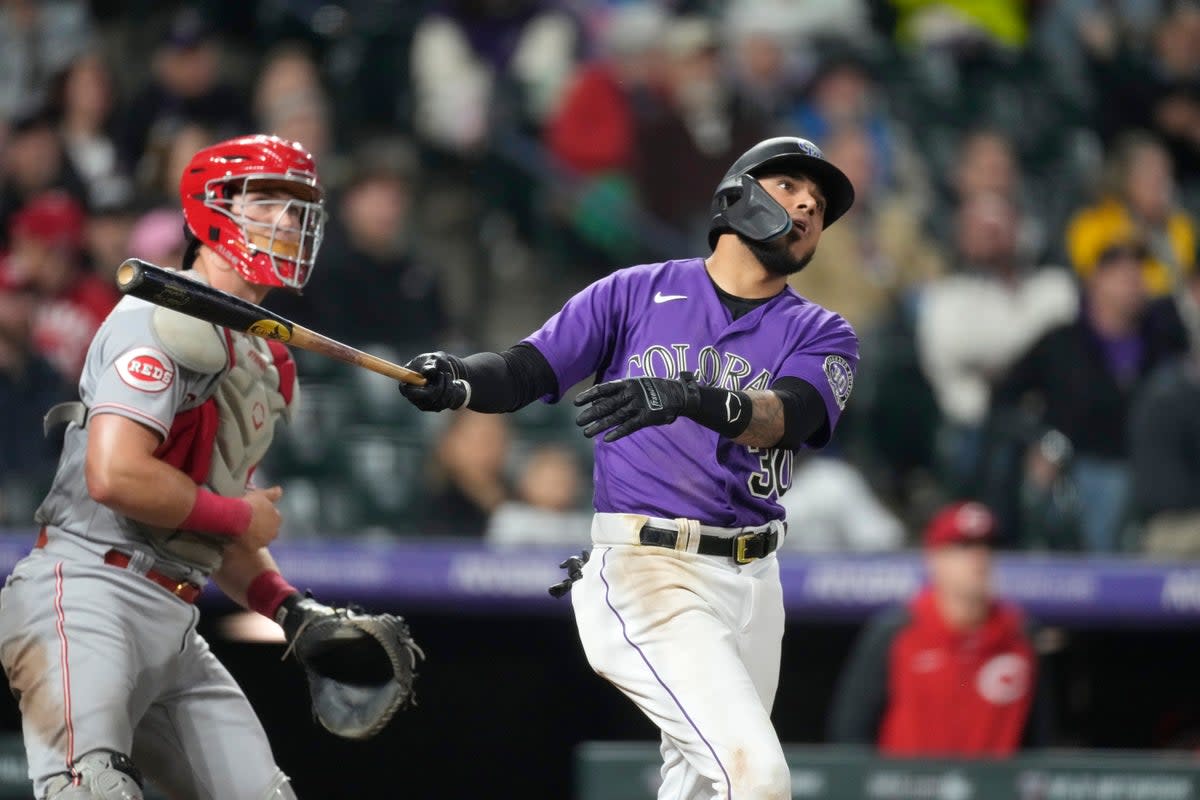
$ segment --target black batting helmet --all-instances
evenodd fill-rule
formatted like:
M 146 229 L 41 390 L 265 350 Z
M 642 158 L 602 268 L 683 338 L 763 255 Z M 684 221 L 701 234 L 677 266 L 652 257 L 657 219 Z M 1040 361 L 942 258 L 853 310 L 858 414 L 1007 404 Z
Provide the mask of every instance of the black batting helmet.
M 757 143 L 734 162 L 720 183 L 712 199 L 709 244 L 714 249 L 721 233 L 731 230 L 755 241 L 766 242 L 786 234 L 791 230 L 792 222 L 789 213 L 773 199 L 757 181 L 757 176 L 770 172 L 795 173 L 807 176 L 820 187 L 827 203 L 822 226 L 828 228 L 852 206 L 855 190 L 846 175 L 826 159 L 820 149 L 810 141 L 797 137 L 776 137 Z

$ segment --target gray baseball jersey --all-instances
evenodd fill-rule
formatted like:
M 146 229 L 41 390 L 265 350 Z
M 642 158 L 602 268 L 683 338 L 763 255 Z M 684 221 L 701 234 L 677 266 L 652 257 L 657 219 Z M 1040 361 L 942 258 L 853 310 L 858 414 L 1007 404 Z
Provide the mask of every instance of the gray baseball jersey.
M 0 660 L 20 706 L 31 780 L 39 797 L 55 775 L 73 775 L 79 758 L 96 749 L 131 755 L 139 768 L 175 798 L 256 800 L 282 779 L 262 727 L 242 692 L 196 631 L 197 609 L 143 575 L 151 570 L 171 579 L 201 584 L 219 563 L 228 538 L 203 533 L 163 530 L 142 524 L 92 500 L 87 488 L 85 465 L 90 420 L 101 414 L 118 414 L 149 428 L 164 438 L 155 455 L 222 495 L 240 496 L 270 440 L 275 418 L 288 412 L 295 391 L 294 368 L 282 346 L 272 347 L 255 338 L 235 334 L 129 297 L 110 314 L 91 344 L 79 386 L 88 421 L 69 423 L 56 480 L 37 513 L 45 542 L 17 565 L 0 594 Z M 130 564 L 125 568 L 111 564 L 114 551 Z

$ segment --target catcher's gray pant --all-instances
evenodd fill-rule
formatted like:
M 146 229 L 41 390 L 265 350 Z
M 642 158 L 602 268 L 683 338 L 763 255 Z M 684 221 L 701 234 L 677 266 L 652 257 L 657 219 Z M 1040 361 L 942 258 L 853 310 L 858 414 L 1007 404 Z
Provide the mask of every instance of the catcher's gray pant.
M 102 562 L 106 547 L 52 532 L 49 543 L 18 562 L 0 594 L 0 660 L 19 704 L 31 779 L 38 798 L 54 775 L 70 771 L 76 759 L 98 748 L 128 754 L 146 777 L 176 800 L 260 800 L 281 777 L 264 730 L 242 691 L 195 629 L 199 610 L 140 575 Z

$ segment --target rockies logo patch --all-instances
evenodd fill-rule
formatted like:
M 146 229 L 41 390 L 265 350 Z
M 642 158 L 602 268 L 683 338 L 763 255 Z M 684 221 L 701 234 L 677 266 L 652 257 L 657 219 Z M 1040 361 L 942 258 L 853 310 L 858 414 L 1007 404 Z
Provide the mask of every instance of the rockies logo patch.
M 834 397 L 840 410 L 844 410 L 853 388 L 854 375 L 850 365 L 845 358 L 835 355 L 826 356 L 823 366 L 823 369 Z
M 161 351 L 148 347 L 137 347 L 125 353 L 116 360 L 115 367 L 122 381 L 132 387 L 145 392 L 156 393 L 167 389 L 173 382 L 175 374 L 173 362 Z

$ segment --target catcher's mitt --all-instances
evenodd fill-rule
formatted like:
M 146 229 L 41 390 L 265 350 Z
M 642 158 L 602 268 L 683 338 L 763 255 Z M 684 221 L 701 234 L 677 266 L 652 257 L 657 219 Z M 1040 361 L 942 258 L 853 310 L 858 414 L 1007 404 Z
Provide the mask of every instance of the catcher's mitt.
M 283 658 L 294 652 L 308 679 L 314 716 L 328 731 L 345 738 L 366 739 L 378 734 L 398 710 L 414 702 L 415 666 L 425 656 L 412 637 L 403 618 L 389 614 L 368 614 L 355 607 L 332 608 L 307 597 L 296 597 L 284 602 L 278 613 L 277 621 L 284 629 L 288 645 Z

